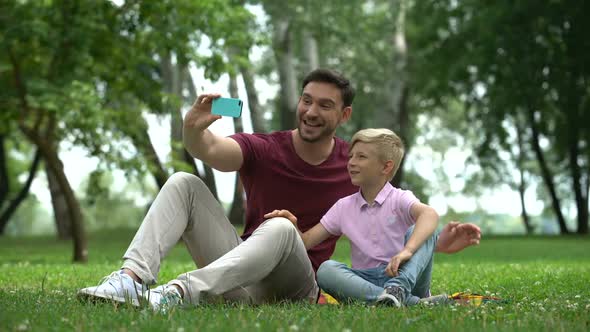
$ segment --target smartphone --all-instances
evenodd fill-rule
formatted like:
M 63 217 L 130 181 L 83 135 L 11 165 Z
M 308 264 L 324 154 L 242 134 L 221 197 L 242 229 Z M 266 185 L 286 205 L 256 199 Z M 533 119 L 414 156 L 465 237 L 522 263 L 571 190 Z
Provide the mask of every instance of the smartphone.
M 240 117 L 241 115 L 243 103 L 240 99 L 232 98 L 220 98 L 213 99 L 212 104 L 212 109 L 211 113 L 217 115 L 235 117 Z

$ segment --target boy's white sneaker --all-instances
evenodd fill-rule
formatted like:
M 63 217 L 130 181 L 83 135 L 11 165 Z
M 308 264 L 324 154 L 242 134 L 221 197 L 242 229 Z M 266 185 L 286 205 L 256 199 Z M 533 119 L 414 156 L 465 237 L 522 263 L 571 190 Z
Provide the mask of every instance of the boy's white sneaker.
M 393 306 L 398 308 L 404 306 L 405 297 L 405 293 L 401 287 L 394 286 L 390 286 L 385 288 L 383 292 L 377 298 L 376 303 L 380 305 Z
M 135 281 L 121 270 L 119 271 L 115 271 L 101 280 L 98 286 L 84 288 L 79 290 L 77 295 L 79 299 L 96 300 L 104 299 L 124 303 L 130 303 L 135 306 L 139 306 L 142 295 L 145 290 L 143 285 Z
M 173 307 L 178 306 L 184 304 L 180 293 L 175 286 L 168 284 L 165 285 L 162 285 L 147 291 L 144 295 L 144 298 L 148 300 L 153 310 L 158 311 L 165 313 L 172 309 Z

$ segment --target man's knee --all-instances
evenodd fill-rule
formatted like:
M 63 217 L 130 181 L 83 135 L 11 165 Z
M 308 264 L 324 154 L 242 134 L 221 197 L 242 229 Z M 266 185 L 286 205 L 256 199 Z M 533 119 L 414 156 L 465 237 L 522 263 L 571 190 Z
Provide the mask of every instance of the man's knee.
M 193 174 L 185 172 L 176 172 L 169 177 L 166 183 L 167 185 L 171 185 L 177 187 L 182 187 L 184 186 L 188 188 L 194 189 L 200 187 L 207 188 L 205 183 L 197 176 Z
M 274 218 L 268 219 L 265 223 L 265 228 L 270 229 L 274 232 L 285 233 L 293 232 L 297 233 L 297 230 L 291 221 L 285 218 L 281 217 L 276 217 Z

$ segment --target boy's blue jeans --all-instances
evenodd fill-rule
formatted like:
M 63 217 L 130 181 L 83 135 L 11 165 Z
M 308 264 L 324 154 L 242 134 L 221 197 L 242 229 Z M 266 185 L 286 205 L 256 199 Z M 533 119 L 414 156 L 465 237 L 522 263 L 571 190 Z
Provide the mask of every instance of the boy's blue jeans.
M 394 286 L 401 287 L 405 292 L 405 305 L 413 305 L 418 303 L 419 299 L 430 296 L 430 288 L 433 260 L 433 254 L 438 236 L 436 231 L 430 238 L 425 241 L 409 260 L 402 264 L 398 271 L 398 276 L 390 277 L 385 273 L 386 263 L 375 268 L 361 269 L 353 269 L 342 263 L 331 260 L 325 261 L 317 271 L 317 278 L 319 286 L 325 291 L 341 302 L 356 301 L 375 302 L 378 296 L 383 292 L 385 287 Z M 407 242 L 414 229 L 412 225 L 405 234 L 405 242 Z

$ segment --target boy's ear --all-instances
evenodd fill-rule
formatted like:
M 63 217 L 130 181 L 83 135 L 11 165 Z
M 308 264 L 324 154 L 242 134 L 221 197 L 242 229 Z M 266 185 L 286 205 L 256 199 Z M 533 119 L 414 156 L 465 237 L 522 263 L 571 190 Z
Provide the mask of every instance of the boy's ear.
M 394 162 L 391 160 L 389 160 L 385 162 L 383 169 L 383 174 L 388 174 L 392 172 L 394 167 Z

